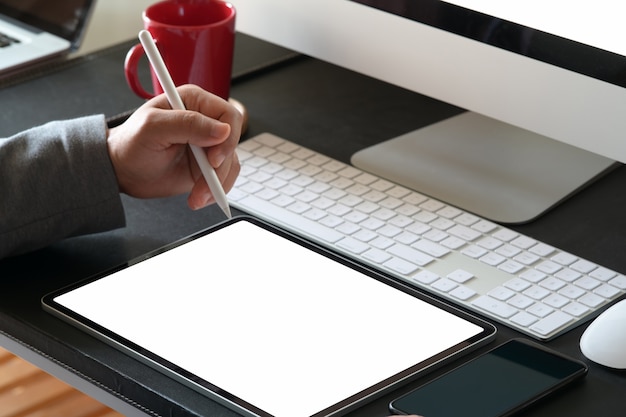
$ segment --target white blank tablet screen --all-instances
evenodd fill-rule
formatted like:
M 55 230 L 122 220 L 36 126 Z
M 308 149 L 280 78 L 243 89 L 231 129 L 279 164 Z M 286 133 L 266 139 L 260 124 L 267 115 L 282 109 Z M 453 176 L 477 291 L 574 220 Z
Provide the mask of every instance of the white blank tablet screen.
M 276 417 L 308 417 L 480 333 L 482 328 L 467 321 L 245 221 L 241 221 L 57 297 L 55 301 L 130 341 Z

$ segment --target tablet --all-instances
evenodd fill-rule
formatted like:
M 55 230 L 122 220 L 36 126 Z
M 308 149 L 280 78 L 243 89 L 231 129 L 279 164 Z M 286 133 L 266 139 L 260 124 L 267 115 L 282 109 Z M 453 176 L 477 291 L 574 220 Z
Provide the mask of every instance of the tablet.
M 490 341 L 496 335 L 494 326 L 437 301 L 392 279 L 263 222 L 251 218 L 239 217 L 182 240 L 139 260 L 45 296 L 41 302 L 45 309 L 179 381 L 246 416 L 275 417 L 311 417 L 338 416 L 437 365 Z

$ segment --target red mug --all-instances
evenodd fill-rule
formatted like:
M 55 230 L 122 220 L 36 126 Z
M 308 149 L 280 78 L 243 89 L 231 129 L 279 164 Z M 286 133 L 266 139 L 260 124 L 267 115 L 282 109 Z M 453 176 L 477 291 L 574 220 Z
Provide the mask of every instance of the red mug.
M 227 100 L 229 99 L 235 36 L 235 9 L 230 3 L 217 0 L 165 0 L 149 6 L 142 14 L 145 29 L 151 33 L 175 85 L 194 84 Z M 142 98 L 148 99 L 164 92 L 155 74 L 151 71 L 154 94 L 146 91 L 139 80 L 137 68 L 144 51 L 140 43 L 130 49 L 126 57 L 124 68 L 127 81 L 132 91 Z

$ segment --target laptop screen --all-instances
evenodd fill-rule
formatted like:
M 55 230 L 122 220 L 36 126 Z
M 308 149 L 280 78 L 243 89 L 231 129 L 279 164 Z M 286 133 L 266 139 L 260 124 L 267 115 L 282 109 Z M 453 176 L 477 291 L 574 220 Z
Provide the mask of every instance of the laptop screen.
M 56 35 L 69 40 L 74 47 L 79 40 L 94 4 L 96 0 L 0 0 L 0 14 L 9 17 L 25 24 Z

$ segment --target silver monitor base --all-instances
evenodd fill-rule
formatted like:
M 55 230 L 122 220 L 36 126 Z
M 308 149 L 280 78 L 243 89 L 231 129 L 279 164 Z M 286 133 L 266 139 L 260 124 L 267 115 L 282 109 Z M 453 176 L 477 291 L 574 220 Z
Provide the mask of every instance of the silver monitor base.
M 466 112 L 446 120 L 406 134 L 358 152 L 351 157 L 354 166 L 498 223 L 517 224 L 531 221 L 616 165 L 614 161 L 528 131 L 470 112 Z

